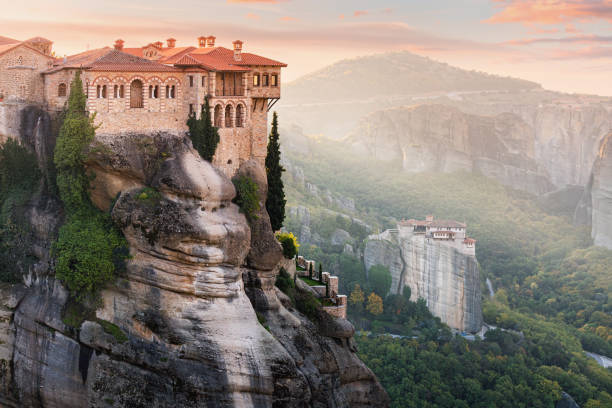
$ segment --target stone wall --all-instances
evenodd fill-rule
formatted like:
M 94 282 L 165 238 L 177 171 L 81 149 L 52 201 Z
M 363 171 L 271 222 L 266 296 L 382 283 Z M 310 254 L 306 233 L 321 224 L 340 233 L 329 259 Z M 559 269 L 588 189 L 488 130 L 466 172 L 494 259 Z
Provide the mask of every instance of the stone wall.
M 20 100 L 37 103 L 42 103 L 44 99 L 43 90 L 43 80 L 40 73 L 48 68 L 52 58 L 41 54 L 23 45 L 15 48 L 0 56 L 0 99 L 7 99 L 14 97 Z
M 347 296 L 338 294 L 338 290 L 339 280 L 338 276 L 332 275 L 328 272 L 322 272 L 321 277 L 323 284 L 321 285 L 311 286 L 310 288 L 316 292 L 320 298 L 328 298 L 335 302 L 336 306 L 324 306 L 323 309 L 332 316 L 337 317 L 346 318 L 347 310 Z M 307 260 L 303 256 L 298 256 L 297 261 L 298 265 L 306 270 L 302 271 L 298 271 L 299 276 L 307 277 L 309 275 L 308 271 L 309 265 L 313 264 L 313 278 L 318 277 L 318 272 L 315 267 L 315 261 Z M 328 283 L 329 287 L 329 293 L 325 284 Z
M 0 102 L 0 143 L 4 142 L 8 138 L 18 139 L 20 126 L 20 110 L 23 108 L 24 104 L 14 100 L 8 101 Z

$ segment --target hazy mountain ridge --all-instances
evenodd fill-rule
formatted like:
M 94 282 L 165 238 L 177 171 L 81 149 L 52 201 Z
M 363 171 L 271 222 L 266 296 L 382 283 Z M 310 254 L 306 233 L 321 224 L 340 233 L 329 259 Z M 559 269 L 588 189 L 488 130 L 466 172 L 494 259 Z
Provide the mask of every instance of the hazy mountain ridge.
M 503 90 L 513 91 L 540 88 L 539 84 L 525 80 L 488 74 L 483 72 L 465 70 L 405 51 L 399 52 L 379 54 L 343 60 L 291 82 L 285 87 L 284 98 L 286 103 L 303 103 L 368 98 L 379 96 L 394 96 L 437 92 Z

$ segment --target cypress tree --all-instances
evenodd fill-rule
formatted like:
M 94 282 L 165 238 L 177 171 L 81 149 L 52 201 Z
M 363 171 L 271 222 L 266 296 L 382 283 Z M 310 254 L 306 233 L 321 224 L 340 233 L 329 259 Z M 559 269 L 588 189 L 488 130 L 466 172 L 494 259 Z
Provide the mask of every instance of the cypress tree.
M 278 127 L 278 115 L 274 111 L 271 131 L 269 137 L 267 149 L 267 155 L 265 161 L 268 185 L 268 193 L 266 201 L 266 208 L 270 218 L 272 228 L 275 232 L 282 227 L 285 216 L 285 205 L 286 203 L 282 178 L 282 172 L 285 170 L 280 163 L 281 158 Z
M 220 140 L 217 128 L 213 126 L 210 111 L 209 96 L 207 95 L 201 111 L 200 119 L 197 119 L 195 113 L 191 113 L 187 121 L 187 125 L 189 128 L 189 135 L 192 141 L 194 147 L 199 153 L 202 158 L 210 162 L 212 161 L 218 144 Z
M 323 264 L 319 263 L 319 282 L 323 283 L 322 275 L 323 271 L 322 270 L 322 265 Z
M 201 127 L 202 137 L 201 141 L 202 145 L 202 149 L 201 154 L 204 159 L 211 162 L 213 158 L 220 139 L 217 128 L 213 126 L 210 110 L 209 98 L 208 94 L 205 98 L 205 102 L 203 107 L 200 122 L 201 120 Z
M 309 263 L 309 279 L 312 279 L 313 277 L 313 264 L 311 263 Z

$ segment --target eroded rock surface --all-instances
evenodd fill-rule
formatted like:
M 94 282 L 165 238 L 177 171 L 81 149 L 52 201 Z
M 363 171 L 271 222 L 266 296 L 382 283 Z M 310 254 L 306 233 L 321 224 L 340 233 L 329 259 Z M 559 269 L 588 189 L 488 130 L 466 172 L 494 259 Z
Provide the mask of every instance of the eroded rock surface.
M 88 167 L 95 174 L 91 194 L 95 205 L 111 214 L 129 242 L 130 254 L 126 271 L 102 293 L 102 306 L 77 329 L 69 327 L 61 320 L 69 296 L 53 275 L 53 265 L 48 260 L 31 270 L 26 284 L 2 288 L 0 336 L 7 341 L 0 345 L 0 403 L 32 407 L 354 407 L 388 406 L 388 397 L 370 370 L 357 358 L 352 342 L 352 326 L 346 321 L 323 320 L 316 325 L 297 312 L 284 306 L 274 285 L 281 253 L 263 207 L 256 221 L 249 224 L 232 200 L 236 192 L 230 180 L 198 156 L 186 138 L 167 134 L 98 136 Z M 249 161 L 239 170 L 260 184 L 260 200 L 265 201 L 265 171 Z M 39 211 L 39 225 L 58 218 L 53 212 Z M 40 227 L 41 242 L 49 244 L 55 237 Z M 48 246 L 40 244 L 40 253 L 48 255 Z M 257 311 L 267 327 L 258 321 Z
M 370 236 L 367 241 L 364 253 L 364 262 L 368 270 L 375 265 L 384 265 L 390 270 L 392 278 L 391 293 L 402 294 L 405 286 L 411 287 L 411 301 L 421 298 L 426 300 L 429 310 L 452 328 L 468 332 L 478 332 L 483 324 L 482 318 L 479 267 L 475 256 L 462 253 L 452 246 L 436 240 L 395 230 L 388 230 L 380 234 Z
M 597 158 L 593 167 L 591 179 L 586 189 L 582 199 L 576 211 L 575 219 L 578 224 L 591 224 L 591 234 L 595 245 L 599 245 L 612 249 L 612 133 L 602 140 Z

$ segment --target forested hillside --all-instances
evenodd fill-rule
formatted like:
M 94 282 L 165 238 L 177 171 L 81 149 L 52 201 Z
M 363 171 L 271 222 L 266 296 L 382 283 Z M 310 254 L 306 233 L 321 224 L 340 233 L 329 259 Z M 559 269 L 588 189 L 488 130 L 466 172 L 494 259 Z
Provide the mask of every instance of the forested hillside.
M 293 169 L 285 176 L 289 205 L 308 208 L 310 232 L 323 239 L 332 239 L 337 229 L 351 231 L 349 241 L 353 253 L 340 245 L 302 245 L 301 253 L 323 262 L 326 268 L 340 275 L 342 289 L 353 295 L 357 284 L 364 300 L 350 301 L 349 316 L 359 328 L 405 335 L 414 339 L 392 339 L 384 337 L 359 337 L 362 355 L 387 388 L 396 406 L 434 407 L 475 406 L 533 406 L 552 407 L 561 397 L 561 391 L 569 392 L 584 407 L 611 406 L 612 375 L 584 355 L 583 349 L 612 356 L 610 287 L 612 279 L 609 273 L 612 251 L 591 246 L 588 230 L 574 227 L 569 218 L 546 213 L 533 196 L 509 189 L 486 177 L 467 173 L 435 174 L 408 174 L 399 172 L 390 165 L 347 154 L 341 143 L 320 139 L 309 143 L 307 153 L 286 153 Z M 485 341 L 472 343 L 446 335 L 443 325 L 419 309 L 417 299 L 403 300 L 398 296 L 386 298 L 380 289 L 381 280 L 367 279 L 360 255 L 360 244 L 367 232 L 354 226 L 361 220 L 373 232 L 394 226 L 401 218 L 422 218 L 427 214 L 467 222 L 469 234 L 477 239 L 477 257 L 481 265 L 481 276 L 490 278 L 496 291 L 495 298 L 484 304 L 485 322 L 514 332 L 491 331 Z M 354 200 L 354 209 L 337 206 L 327 195 Z M 298 230 L 303 219 L 291 214 L 285 224 L 289 230 Z M 371 293 L 380 296 L 382 303 L 380 313 L 372 306 Z M 447 373 L 463 366 L 456 376 Z M 320 194 L 312 194 L 314 185 Z

